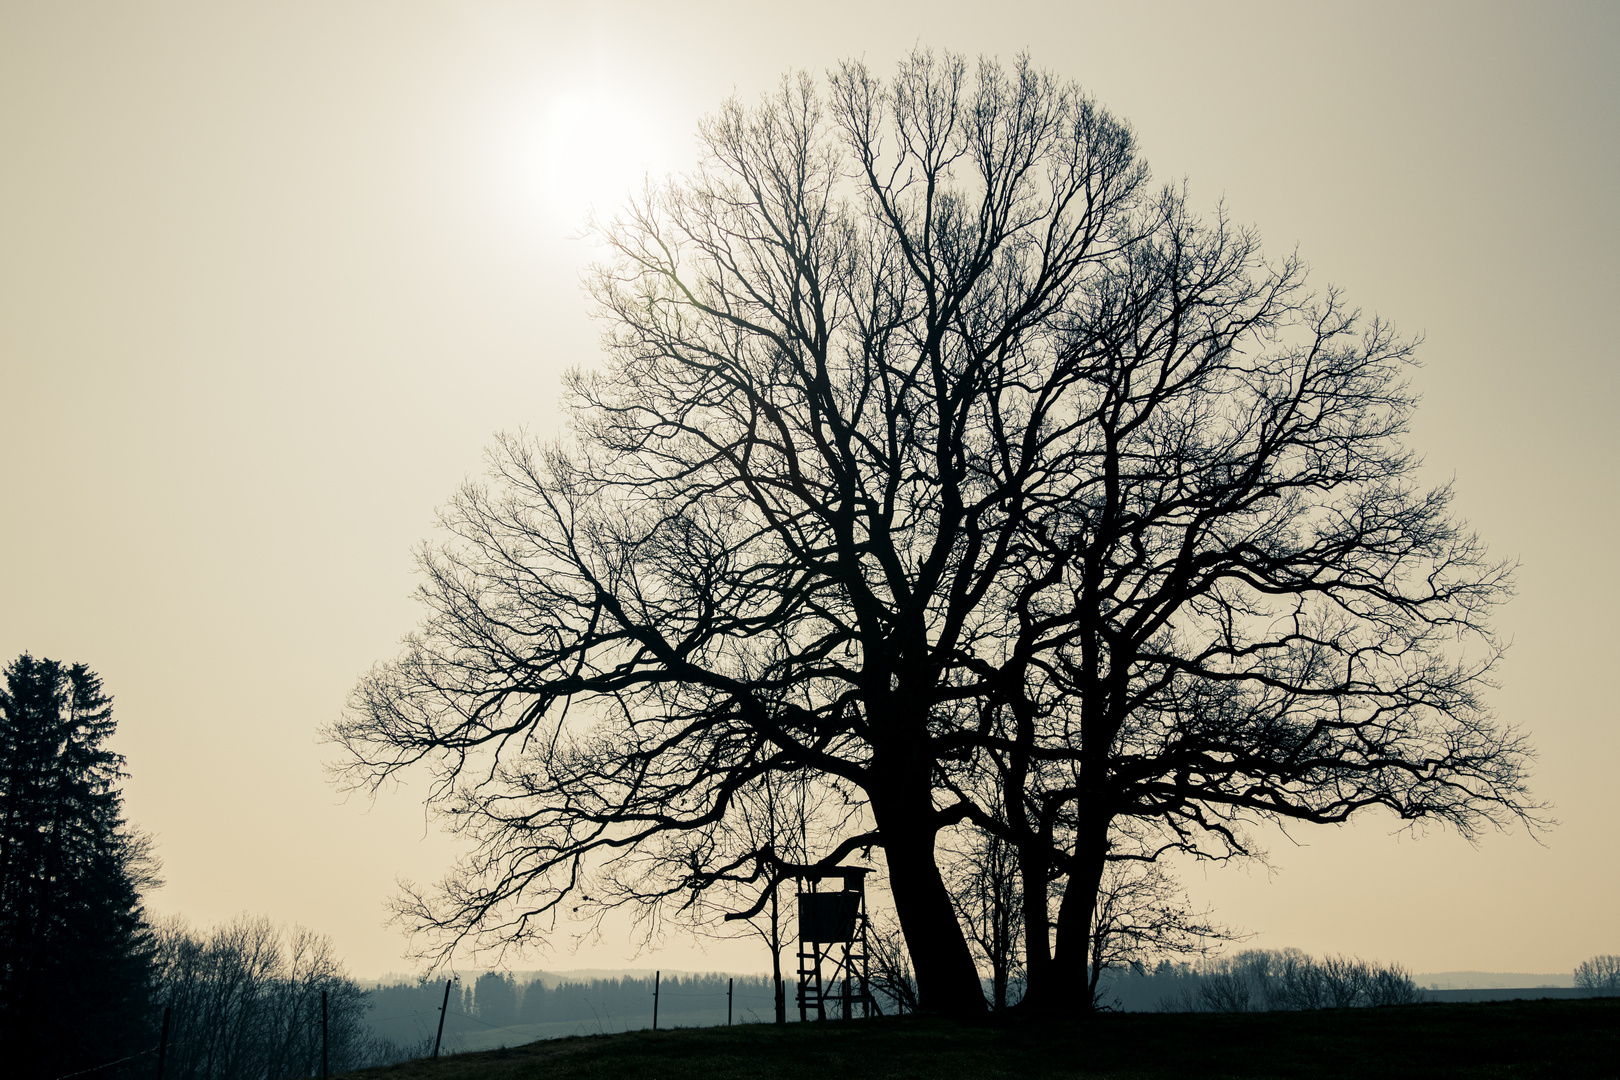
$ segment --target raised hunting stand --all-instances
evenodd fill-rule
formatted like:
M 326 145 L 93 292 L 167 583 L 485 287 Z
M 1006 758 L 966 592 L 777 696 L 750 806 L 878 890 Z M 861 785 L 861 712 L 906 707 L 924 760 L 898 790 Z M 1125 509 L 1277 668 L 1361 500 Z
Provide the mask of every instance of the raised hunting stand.
M 852 1019 L 858 1005 L 864 1018 L 881 1013 L 870 991 L 864 880 L 870 867 L 837 867 L 823 873 L 799 879 L 798 918 L 799 935 L 797 999 L 801 1022 L 814 1010 L 817 1019 L 826 1019 L 826 1003 L 838 1002 L 842 1019 Z M 817 885 L 826 878 L 841 882 L 839 891 L 817 891 Z M 824 961 L 831 963 L 831 969 L 823 972 Z

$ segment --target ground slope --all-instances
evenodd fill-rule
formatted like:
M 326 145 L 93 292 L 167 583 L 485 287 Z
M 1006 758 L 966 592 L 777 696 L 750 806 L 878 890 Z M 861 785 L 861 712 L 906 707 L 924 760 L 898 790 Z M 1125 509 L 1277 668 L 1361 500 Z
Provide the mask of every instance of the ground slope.
M 1620 999 L 1424 1005 L 1311 1013 L 1106 1015 L 1073 1023 L 1008 1022 L 969 1027 L 929 1018 L 888 1019 L 848 1024 L 758 1025 L 577 1037 L 352 1073 L 356 1080 L 678 1080 L 928 1078 L 985 1078 L 1080 1077 L 1146 1080 L 1175 1077 L 1315 1078 L 1620 1077 Z

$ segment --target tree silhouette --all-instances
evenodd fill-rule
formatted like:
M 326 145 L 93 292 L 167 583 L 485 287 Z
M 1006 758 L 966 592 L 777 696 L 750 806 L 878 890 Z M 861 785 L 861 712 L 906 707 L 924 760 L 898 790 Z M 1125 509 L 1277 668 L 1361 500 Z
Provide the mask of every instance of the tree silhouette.
M 679 910 L 700 933 L 732 938 L 746 932 L 758 936 L 771 954 L 774 1022 L 787 1023 L 787 992 L 781 964 L 784 952 L 796 942 L 797 914 L 793 896 L 783 897 L 791 868 L 812 865 L 812 841 L 839 834 L 851 819 L 850 807 L 833 787 L 815 782 L 812 776 L 781 772 L 765 774 L 736 793 L 731 811 L 715 829 L 688 834 L 684 841 L 661 846 L 660 858 L 675 861 L 649 876 L 643 866 L 631 866 L 628 873 L 614 873 L 610 894 L 634 899 L 638 905 L 655 907 L 670 896 L 646 887 L 648 877 L 671 883 L 670 888 L 685 895 Z
M 5 669 L 5 689 L 0 694 L 0 1037 L 19 1076 L 51 1076 L 107 1064 L 145 1048 L 151 951 L 138 891 L 156 884 L 148 840 L 125 827 L 120 789 L 123 758 L 104 747 L 114 730 L 111 705 L 98 677 L 82 664 L 67 665 L 23 654 Z
M 206 931 L 198 932 L 175 916 L 156 926 L 156 989 L 172 1016 L 164 1075 L 175 1080 L 235 1080 L 242 1077 L 283 1078 L 320 1075 L 323 1058 L 323 1005 L 326 1064 L 333 1074 L 402 1059 L 409 1052 L 377 1038 L 367 1029 L 367 993 L 345 973 L 330 938 L 303 927 L 280 926 L 265 917 L 242 916 Z
M 1108 863 L 1094 903 L 1086 991 L 1093 1005 L 1103 1004 L 1102 977 L 1107 971 L 1145 964 L 1148 959 L 1191 954 L 1207 948 L 1209 943 L 1236 939 L 1243 936 L 1210 920 L 1207 912 L 1194 910 L 1189 900 L 1159 864 L 1122 860 Z
M 1448 510 L 1448 491 L 1420 489 L 1401 437 L 1414 402 L 1403 381 L 1413 346 L 1329 292 L 1310 292 L 1299 261 L 1265 262 L 1253 233 L 1192 213 L 1180 189 L 1150 190 L 1128 126 L 1022 58 L 1010 68 L 916 51 L 888 82 L 845 62 L 820 90 L 808 76 L 789 79 L 753 109 L 733 101 L 700 127 L 706 161 L 596 228 L 608 252 L 590 285 L 608 328 L 606 364 L 570 377 L 576 438 L 562 446 L 506 436 L 442 516 L 450 540 L 421 552 L 427 620 L 398 659 L 365 677 L 336 729 L 350 783 L 373 786 L 418 763 L 435 777 L 430 797 L 478 846 L 437 892 L 409 894 L 403 911 L 416 926 L 495 942 L 545 932 L 548 914 L 590 895 L 606 866 L 643 865 L 642 895 L 665 896 L 718 881 L 751 858 L 771 881 L 802 871 L 771 850 L 715 846 L 717 866 L 659 857 L 725 828 L 742 792 L 769 773 L 814 773 L 859 808 L 813 845 L 817 867 L 878 847 L 925 1008 L 967 1014 L 984 1008 L 978 974 L 934 853 L 941 830 L 971 823 L 1017 852 L 1029 1007 L 1085 1007 L 1093 909 L 1107 865 L 1180 851 L 1221 859 L 1253 852 L 1247 826 L 1271 819 L 1336 822 L 1370 806 L 1463 829 L 1530 815 L 1521 736 L 1491 720 L 1478 698 L 1499 653 L 1485 619 L 1510 579 Z
M 1620 957 L 1612 954 L 1594 956 L 1576 966 L 1574 973 L 1575 986 L 1597 995 L 1613 995 L 1620 994 Z
M 1022 975 L 1023 936 L 1021 932 L 1023 903 L 1016 851 L 999 835 L 968 828 L 965 842 L 942 839 L 939 852 L 959 921 L 978 960 L 990 973 L 989 1005 L 994 1009 L 1006 1009 L 1010 1005 L 1009 989 Z

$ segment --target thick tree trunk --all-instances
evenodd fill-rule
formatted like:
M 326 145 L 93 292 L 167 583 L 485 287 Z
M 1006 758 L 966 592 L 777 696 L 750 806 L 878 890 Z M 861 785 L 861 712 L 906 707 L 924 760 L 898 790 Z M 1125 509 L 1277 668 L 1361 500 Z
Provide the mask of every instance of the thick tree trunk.
M 992 944 L 993 978 L 991 1002 L 994 1010 L 1001 1011 L 1006 1009 L 1012 950 L 1011 942 L 1015 927 L 1016 913 L 1005 907 L 1006 888 L 999 878 L 992 883 L 996 889 L 993 904 Z M 1007 870 L 1005 863 L 998 863 L 998 873 Z
M 1015 846 L 1021 901 L 1020 921 L 1024 944 L 1025 988 L 1020 1008 L 1035 1009 L 1052 991 L 1049 901 L 1050 826 L 1041 821 L 1030 821 L 1025 800 L 1035 733 L 1035 720 L 1031 702 L 1016 697 L 1010 704 L 1017 721 L 1016 745 L 1009 762 L 1010 770 L 1003 793 L 1005 819 L 1016 827 L 1018 839 Z
M 983 1016 L 985 1003 L 976 967 L 940 875 L 934 853 L 936 830 L 926 820 L 932 809 L 926 795 L 920 803 L 902 785 L 873 784 L 872 810 L 883 839 L 889 874 L 889 883 L 898 917 L 916 975 L 919 1008 L 955 1017 Z
M 1022 927 L 1025 943 L 1025 989 L 1023 1004 L 1026 1009 L 1040 1009 L 1054 994 L 1048 903 L 1049 899 L 1047 876 L 1048 856 L 1038 843 L 1018 852 L 1018 862 L 1022 888 Z
M 1051 972 L 1054 986 L 1063 988 L 1063 1007 L 1068 1011 L 1091 1012 L 1093 1003 L 1090 991 L 1089 964 L 1094 916 L 1108 848 L 1108 820 L 1102 816 L 1100 823 L 1094 820 L 1089 828 L 1082 827 L 1076 839 L 1072 868 L 1058 912 L 1056 941 Z

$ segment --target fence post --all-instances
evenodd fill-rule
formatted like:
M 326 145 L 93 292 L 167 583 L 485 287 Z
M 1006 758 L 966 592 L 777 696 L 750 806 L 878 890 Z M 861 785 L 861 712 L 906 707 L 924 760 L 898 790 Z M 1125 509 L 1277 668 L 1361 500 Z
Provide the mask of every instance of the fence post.
M 165 1006 L 162 1022 L 157 1067 L 157 1080 L 162 1080 L 166 1056 L 166 1052 L 170 1023 L 171 1006 Z
M 438 1060 L 450 990 L 453 979 L 447 979 L 444 993 L 444 997 L 441 1007 L 441 1013 L 434 1045 L 433 1056 L 434 1061 Z
M 329 1065 L 328 1048 L 328 997 L 327 990 L 323 989 L 321 995 L 321 1080 L 328 1080 Z
M 727 1024 L 731 1027 L 732 1021 L 732 1007 L 734 984 L 734 978 L 728 978 L 728 990 L 727 994 L 728 1002 L 728 1017 Z
M 656 1031 L 658 1027 L 659 995 L 659 991 L 661 975 L 661 971 L 655 971 L 654 1003 L 652 1028 Z

